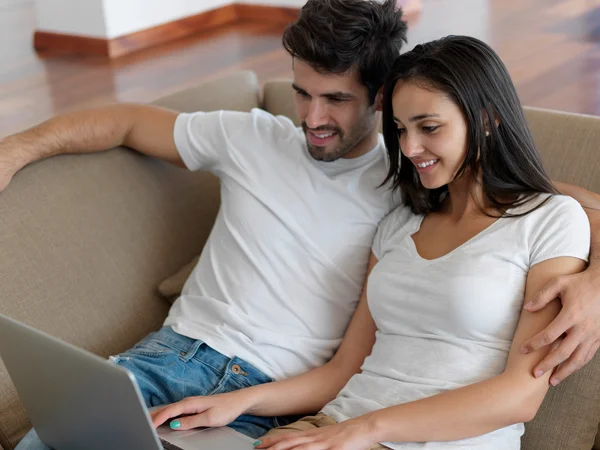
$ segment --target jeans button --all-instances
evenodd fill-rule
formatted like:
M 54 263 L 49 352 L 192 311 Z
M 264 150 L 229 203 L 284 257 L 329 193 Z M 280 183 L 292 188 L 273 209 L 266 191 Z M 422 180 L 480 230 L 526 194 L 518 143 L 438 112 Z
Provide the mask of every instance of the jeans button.
M 240 374 L 244 376 L 247 376 L 247 373 L 242 370 L 241 366 L 237 365 L 239 364 L 234 364 L 231 369 L 233 373 L 238 374 Z
M 180 351 L 180 356 L 183 357 L 184 357 L 188 354 L 186 352 L 182 351 L 181 353 Z

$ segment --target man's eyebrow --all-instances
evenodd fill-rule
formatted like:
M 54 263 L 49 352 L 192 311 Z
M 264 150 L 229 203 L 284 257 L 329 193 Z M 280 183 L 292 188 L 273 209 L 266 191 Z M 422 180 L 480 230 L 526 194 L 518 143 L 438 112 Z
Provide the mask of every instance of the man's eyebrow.
M 336 91 L 332 92 L 326 93 L 319 95 L 322 97 L 330 98 L 343 99 L 353 99 L 356 97 L 353 94 L 340 91 Z M 295 91 L 302 93 L 306 93 L 306 91 L 294 83 L 292 83 L 292 86 Z
M 352 99 L 356 96 L 350 93 L 339 91 L 335 91 L 337 92 L 334 92 L 322 94 L 323 97 L 333 98 L 342 99 Z

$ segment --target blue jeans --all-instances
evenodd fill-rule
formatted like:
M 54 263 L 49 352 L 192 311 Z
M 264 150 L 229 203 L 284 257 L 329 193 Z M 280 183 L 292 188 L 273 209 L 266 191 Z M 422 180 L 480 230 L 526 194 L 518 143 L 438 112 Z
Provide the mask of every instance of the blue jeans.
M 176 402 L 191 396 L 205 396 L 228 392 L 273 381 L 257 369 L 239 358 L 229 358 L 217 352 L 202 341 L 193 339 L 177 334 L 169 327 L 164 327 L 157 332 L 152 333 L 128 351 L 110 358 L 115 363 L 131 371 L 135 377 L 147 408 Z M 253 438 L 258 438 L 273 428 L 291 423 L 296 418 L 274 417 L 263 417 L 244 415 L 239 417 L 229 426 L 240 432 Z M 15 450 L 50 450 L 32 429 L 19 444 Z

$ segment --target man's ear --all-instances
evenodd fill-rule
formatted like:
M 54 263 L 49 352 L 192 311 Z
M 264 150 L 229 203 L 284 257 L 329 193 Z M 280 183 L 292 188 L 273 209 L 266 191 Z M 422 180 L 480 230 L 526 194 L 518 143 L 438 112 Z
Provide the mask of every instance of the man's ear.
M 375 98 L 374 104 L 376 108 L 376 111 L 382 111 L 383 103 L 383 85 L 378 91 Z

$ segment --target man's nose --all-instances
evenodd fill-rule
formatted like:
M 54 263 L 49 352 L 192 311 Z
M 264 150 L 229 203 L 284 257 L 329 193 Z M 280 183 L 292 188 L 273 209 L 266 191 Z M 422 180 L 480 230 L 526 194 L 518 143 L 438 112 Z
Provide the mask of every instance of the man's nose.
M 310 129 L 315 129 L 328 123 L 327 118 L 327 108 L 322 102 L 318 101 L 313 101 L 310 106 L 305 122 Z

